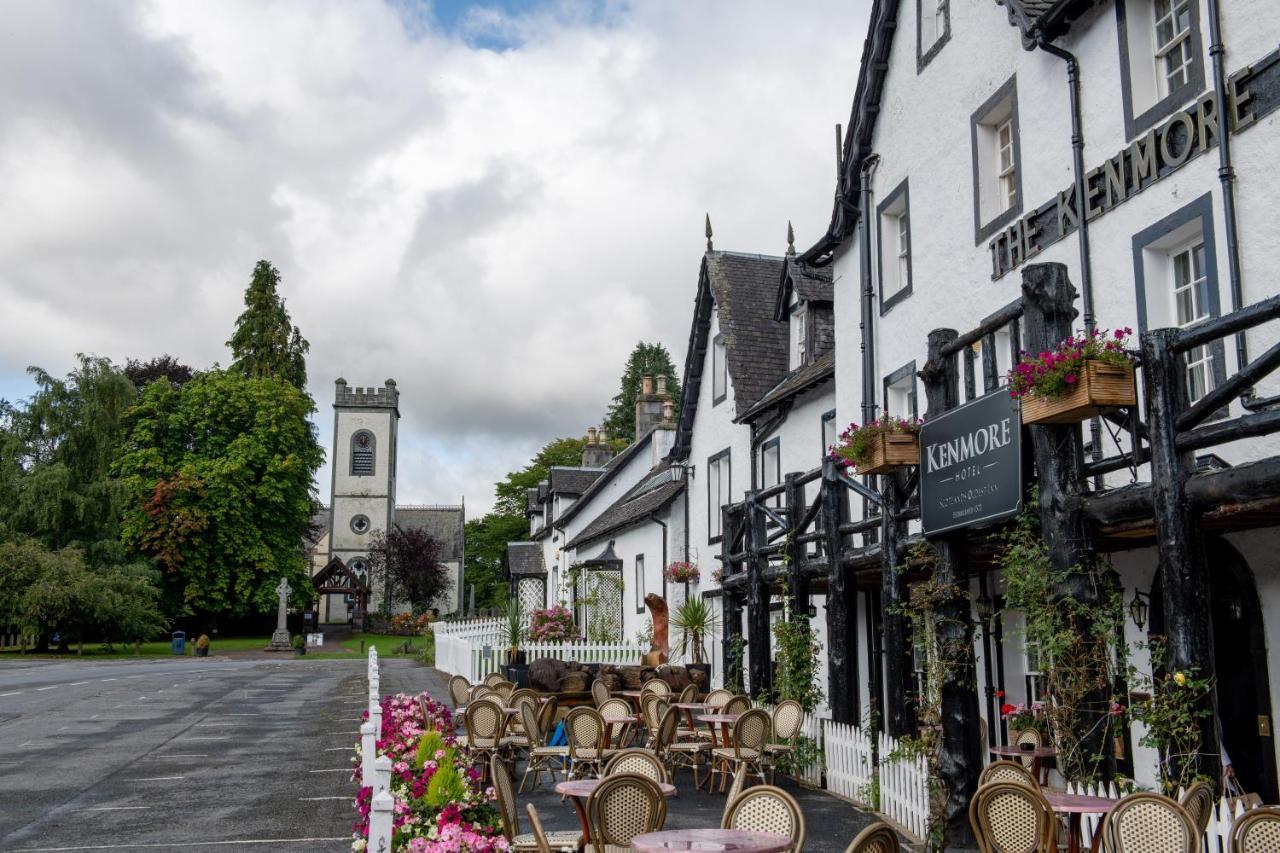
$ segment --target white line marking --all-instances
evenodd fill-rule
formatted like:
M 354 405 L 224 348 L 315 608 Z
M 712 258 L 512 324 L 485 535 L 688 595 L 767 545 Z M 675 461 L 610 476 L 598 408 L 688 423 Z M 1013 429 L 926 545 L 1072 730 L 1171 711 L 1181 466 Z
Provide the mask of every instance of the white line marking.
M 185 776 L 165 776 L 163 777 L 147 777 L 128 779 L 124 781 L 137 782 L 161 781 L 180 780 L 185 779 Z
M 354 751 L 355 747 L 335 747 L 333 748 L 327 748 L 323 751 Z
M 188 841 L 168 843 L 161 843 L 94 845 L 64 847 L 22 848 L 15 853 L 69 853 L 73 851 L 131 849 L 183 849 L 191 847 L 241 845 L 301 844 L 305 843 L 351 841 L 350 835 L 337 837 L 319 837 L 272 839 L 242 839 L 218 841 Z
M 155 760 L 177 758 L 185 758 L 208 757 L 208 754 L 160 754 L 156 755 L 143 757 L 147 760 Z
M 232 712 L 228 712 L 225 716 L 258 716 L 262 714 L 256 713 Z
M 317 801 L 340 800 L 344 800 L 349 801 L 353 798 L 349 796 L 323 796 L 321 797 L 309 797 L 297 798 L 301 801 Z
M 117 678 L 115 677 L 109 677 L 111 678 L 106 678 L 100 680 L 103 682 L 109 682 L 117 680 Z
M 18 691 L 13 691 L 0 694 L 0 698 L 11 696 L 20 695 L 24 692 L 20 690 Z
M 96 807 L 81 809 L 79 811 L 97 812 L 104 811 L 129 810 L 146 810 L 152 808 L 147 806 L 117 806 L 113 807 Z
M 325 769 L 309 770 L 308 773 L 331 773 L 335 772 L 352 773 L 354 768 L 348 767 L 347 768 Z
M 193 737 L 186 738 L 186 740 L 222 740 L 229 739 L 230 736 L 197 736 Z
M 55 689 L 65 685 L 52 685 L 44 687 L 35 689 L 39 692 Z
M 90 683 L 90 681 L 80 681 L 82 682 L 78 682 L 72 683 L 66 686 L 81 686 Z

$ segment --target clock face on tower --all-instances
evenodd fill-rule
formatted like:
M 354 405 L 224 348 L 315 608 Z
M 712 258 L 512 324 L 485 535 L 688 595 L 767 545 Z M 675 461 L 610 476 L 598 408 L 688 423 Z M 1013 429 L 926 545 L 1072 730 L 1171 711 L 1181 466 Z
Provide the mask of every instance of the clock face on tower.
M 365 432 L 360 432 L 355 437 L 355 442 L 358 447 L 363 449 L 369 447 L 371 443 L 371 438 L 369 434 Z

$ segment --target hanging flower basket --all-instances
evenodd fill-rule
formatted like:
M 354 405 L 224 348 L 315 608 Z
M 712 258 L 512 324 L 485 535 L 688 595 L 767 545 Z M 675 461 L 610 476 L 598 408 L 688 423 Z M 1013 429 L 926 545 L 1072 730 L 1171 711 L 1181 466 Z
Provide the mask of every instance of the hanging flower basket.
M 840 435 L 840 443 L 831 449 L 831 457 L 845 468 L 854 467 L 858 475 L 884 474 L 919 464 L 919 421 L 895 418 L 886 416 L 861 427 L 853 423 Z
M 1109 333 L 1097 329 L 1090 335 L 1071 336 L 1051 352 L 1042 352 L 1036 357 L 1024 352 L 1020 361 L 1009 373 L 1010 395 L 1021 401 L 1022 423 L 1027 424 L 1068 424 L 1080 422 L 1107 410 L 1135 406 L 1137 402 L 1134 366 L 1126 347 L 1131 330 L 1126 328 Z

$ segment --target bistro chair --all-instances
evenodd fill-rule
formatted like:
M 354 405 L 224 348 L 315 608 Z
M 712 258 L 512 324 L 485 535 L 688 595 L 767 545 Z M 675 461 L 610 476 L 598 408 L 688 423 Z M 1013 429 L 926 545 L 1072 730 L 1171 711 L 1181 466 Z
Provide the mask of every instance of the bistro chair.
M 667 812 L 666 800 L 656 782 L 646 775 L 623 773 L 606 777 L 587 798 L 586 811 L 591 832 L 591 853 L 620 853 L 631 850 L 631 839 L 638 835 L 661 830 L 664 826 Z
M 1212 815 L 1214 795 L 1214 789 L 1210 784 L 1202 780 L 1195 783 L 1179 797 L 1179 803 L 1191 817 L 1197 829 L 1198 837 L 1203 835 Z
M 1233 824 L 1230 836 L 1230 853 L 1273 853 L 1280 848 L 1280 807 L 1257 807 L 1247 812 Z
M 1038 784 L 1043 785 L 1047 784 L 1048 766 L 1042 766 L 1042 762 L 1034 756 L 1031 751 L 1017 757 L 1025 768 L 1035 776 L 1038 768 L 1042 778 L 1037 779 Z M 1019 732 L 1015 740 L 1015 745 L 1022 749 L 1026 744 L 1031 744 L 1032 750 L 1040 748 L 1044 745 L 1041 733 L 1034 729 L 1027 729 Z
M 526 809 L 530 821 L 531 833 L 535 840 L 538 853 L 552 853 L 549 840 L 544 830 L 535 806 L 531 803 L 526 803 Z
M 617 741 L 619 745 L 625 744 L 630 736 L 635 720 L 635 715 L 630 704 L 625 699 L 616 697 L 605 700 L 597 709 L 603 718 L 627 718 L 628 722 L 621 724 Z M 610 725 L 606 723 L 606 729 Z
M 448 686 L 448 690 L 451 700 L 455 707 L 466 704 L 469 699 L 469 693 L 471 686 L 469 682 L 464 676 L 458 675 L 454 675 L 449 679 Z
M 642 697 L 642 717 L 648 733 L 648 745 L 652 746 L 653 742 L 657 735 L 658 727 L 669 708 L 667 698 L 651 693 L 647 696 Z
M 979 786 L 994 782 L 1016 782 L 1039 788 L 1039 786 L 1031 773 L 1021 762 L 1009 760 L 999 760 L 993 762 L 983 769 L 978 780 Z
M 513 682 L 507 681 L 500 681 L 490 685 L 494 692 L 501 696 L 504 701 L 508 701 L 516 688 Z
M 1119 801 L 1105 817 L 1101 827 L 1103 846 L 1108 853 L 1197 853 L 1201 846 L 1200 835 L 1190 814 L 1174 800 L 1156 793 L 1145 792 L 1130 795 Z
M 705 698 L 705 703 L 712 708 L 721 708 L 735 695 L 730 691 L 723 688 L 717 688 L 710 691 Z
M 641 689 L 641 700 L 643 701 L 645 693 L 655 693 L 669 700 L 672 691 L 670 685 L 665 681 L 659 678 L 655 677 L 644 683 Z
M 665 783 L 669 782 L 667 770 L 658 756 L 652 751 L 641 748 L 632 748 L 619 751 L 606 762 L 603 775 L 607 776 L 623 773 L 635 773 L 647 776 L 660 783 Z
M 546 702 L 541 703 L 537 711 L 539 725 L 548 739 L 554 731 L 556 718 L 558 710 L 558 698 L 554 695 L 547 698 Z
M 483 684 L 472 686 L 469 691 L 468 702 L 471 702 L 481 698 L 494 695 L 493 687 Z
M 658 724 L 648 748 L 668 770 L 668 776 L 675 774 L 670 749 L 674 743 L 678 724 L 679 710 L 674 708 L 667 708 Z
M 764 749 L 769 737 L 770 715 L 762 709 L 750 709 L 741 715 L 733 725 L 731 746 L 715 748 L 712 752 L 713 757 L 731 765 L 733 773 L 752 771 L 764 782 L 765 776 L 762 765 Z
M 866 827 L 857 835 L 846 849 L 845 853 L 900 853 L 901 848 L 899 838 L 897 834 L 890 825 L 882 821 L 878 821 Z
M 522 834 L 520 830 L 517 807 L 511 778 L 503 761 L 497 756 L 493 756 L 489 763 L 489 771 L 504 834 L 511 846 L 511 850 L 532 852 L 541 849 L 535 834 Z M 549 847 L 557 849 L 576 848 L 581 838 L 581 832 L 554 832 L 544 838 Z
M 677 702 L 682 703 L 691 703 L 696 701 L 696 687 L 691 683 L 680 692 Z
M 550 732 L 540 721 L 537 713 L 531 704 L 525 702 L 520 708 L 528 743 L 528 757 L 525 773 L 520 784 L 520 793 L 524 792 L 525 785 L 532 773 L 533 779 L 533 788 L 536 788 L 542 772 L 547 772 L 554 781 L 557 771 L 564 771 L 568 755 L 568 746 L 552 746 L 548 744 Z
M 728 817 L 730 807 L 746 787 L 746 772 L 740 772 L 733 775 L 733 780 L 730 786 L 722 815 L 722 827 Z
M 467 734 L 457 739 L 459 744 L 468 748 L 472 755 L 472 763 L 484 763 L 495 757 L 504 757 L 511 739 L 504 737 L 505 726 L 507 718 L 504 708 L 494 699 L 487 697 L 470 702 L 463 718 Z
M 601 679 L 597 678 L 592 682 L 591 689 L 592 699 L 598 710 L 610 698 L 611 694 L 607 684 Z
M 500 672 L 491 672 L 483 680 L 483 685 L 491 687 L 500 682 L 506 681 L 505 677 Z
M 798 804 L 792 796 L 780 788 L 764 784 L 744 791 L 731 801 L 722 820 L 721 829 L 731 829 L 772 832 L 788 836 L 791 840 L 790 850 L 801 853 L 805 839 L 805 822 Z
M 774 708 L 771 722 L 772 736 L 764 749 L 764 763 L 768 767 L 770 784 L 772 784 L 778 760 L 783 756 L 792 754 L 795 750 L 806 716 L 804 709 L 798 701 L 789 699 L 781 702 Z
M 605 729 L 605 725 L 599 712 L 587 706 L 581 706 L 571 710 L 565 719 L 565 726 L 570 764 L 570 778 L 584 778 L 590 775 L 600 775 L 604 761 L 616 751 L 602 746 Z
M 1022 782 L 999 781 L 980 786 L 970 801 L 969 816 L 981 853 L 1057 853 L 1056 835 L 1057 823 L 1051 807 L 1039 790 Z
M 737 695 L 730 698 L 722 707 L 719 713 L 726 715 L 740 715 L 746 712 L 752 708 L 752 703 L 749 697 L 745 695 Z
M 710 740 L 699 738 L 681 738 L 681 734 L 688 730 L 677 729 L 675 741 L 666 746 L 666 759 L 673 772 L 679 767 L 690 767 L 696 787 L 700 787 L 699 772 L 704 755 L 709 759 L 713 745 Z M 677 713 L 678 709 L 671 708 L 669 713 Z

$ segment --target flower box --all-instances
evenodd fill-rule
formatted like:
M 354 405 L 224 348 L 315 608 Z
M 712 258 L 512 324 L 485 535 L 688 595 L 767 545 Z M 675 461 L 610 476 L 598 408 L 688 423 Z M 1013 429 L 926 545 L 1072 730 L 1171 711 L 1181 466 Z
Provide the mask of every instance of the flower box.
M 1022 423 L 1027 424 L 1068 424 L 1080 422 L 1109 409 L 1135 406 L 1137 402 L 1134 369 L 1132 364 L 1112 364 L 1088 359 L 1083 363 L 1078 380 L 1069 391 L 1061 396 L 1046 398 L 1031 392 L 1021 398 Z
M 855 462 L 857 474 L 862 475 L 883 474 L 919 464 L 919 444 L 918 433 L 886 433 L 872 437 L 870 441 L 869 451 L 864 460 Z

